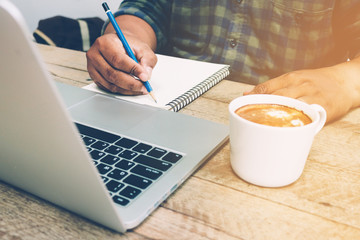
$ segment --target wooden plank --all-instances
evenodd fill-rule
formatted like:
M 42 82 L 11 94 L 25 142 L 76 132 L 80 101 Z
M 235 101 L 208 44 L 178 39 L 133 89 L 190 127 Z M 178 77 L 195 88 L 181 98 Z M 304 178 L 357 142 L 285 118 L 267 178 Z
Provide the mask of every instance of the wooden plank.
M 92 81 L 87 71 L 85 71 L 64 67 L 65 66 L 56 65 L 48 63 L 47 66 L 50 73 L 53 76 L 54 80 L 62 82 L 71 85 L 79 87 L 83 87 L 93 82 Z
M 243 92 L 251 90 L 254 86 L 245 84 L 241 84 L 237 82 L 226 80 L 222 80 L 222 81 L 212 88 L 211 91 L 206 92 L 203 96 L 203 97 L 207 98 L 226 103 L 230 103 L 230 101 L 238 97 L 243 95 Z
M 6 184 L 0 182 L 0 199 L 1 203 L 0 214 L 0 239 L 8 240 L 23 239 L 32 239 L 43 240 L 56 239 L 120 239 L 148 239 L 140 234 L 129 232 L 125 235 L 123 235 L 96 224 L 75 214 L 71 213 L 48 202 L 26 193 L 21 190 L 10 187 Z
M 87 67 L 86 54 L 85 52 L 71 50 L 69 49 L 54 47 L 46 45 L 40 44 L 35 45 L 37 46 L 43 59 L 45 63 L 48 63 L 52 64 L 80 70 L 85 71 L 87 71 Z
M 353 115 L 358 115 L 356 119 L 360 119 L 360 109 L 358 109 L 351 114 L 354 116 L 347 116 L 348 120 L 345 118 L 338 121 L 325 127 L 321 131 L 316 137 L 312 147 L 312 158 L 317 161 L 328 165 L 343 169 L 360 173 L 360 161 L 359 163 L 360 155 L 360 123 L 354 122 L 350 118 L 356 117 Z
M 0 194 L 2 202 L 0 225 L 0 239 L 100 239 L 198 239 L 228 239 L 236 239 L 216 228 L 211 227 L 200 221 L 190 216 L 183 215 L 172 210 L 160 207 L 139 227 L 129 231 L 124 235 L 115 232 L 72 213 L 57 207 L 32 195 L 29 195 L 17 189 L 13 189 L 5 184 L 0 183 Z
M 192 216 L 177 212 L 177 209 L 171 209 L 160 207 L 141 225 L 133 231 L 151 239 L 194 239 L 198 240 L 205 239 L 211 239 L 234 240 L 239 238 L 232 236 L 218 228 L 217 226 L 211 226 L 204 222 Z
M 208 225 L 222 230 L 229 235 L 241 239 L 309 239 L 360 239 L 360 229 L 354 228 L 347 225 L 338 223 L 319 216 L 303 212 L 293 208 L 276 203 L 260 197 L 253 196 L 236 189 L 222 186 L 206 180 L 191 178 L 163 205 L 168 208 L 187 216 L 192 216 L 200 221 L 204 222 Z M 168 222 L 169 225 L 178 223 Z
M 211 99 L 200 97 L 194 101 L 189 105 L 187 105 L 184 109 L 180 110 L 180 112 L 186 114 L 194 116 L 200 118 L 228 125 L 228 109 L 227 111 L 228 104 Z
M 195 174 L 196 177 L 238 190 L 277 203 L 312 214 L 355 227 L 360 229 L 360 177 L 359 172 L 333 166 L 319 162 L 316 157 L 313 156 L 311 152 L 303 173 L 299 180 L 289 186 L 278 188 L 264 188 L 255 186 L 242 180 L 232 171 L 230 163 L 230 146 L 228 143 L 223 149 L 206 164 Z

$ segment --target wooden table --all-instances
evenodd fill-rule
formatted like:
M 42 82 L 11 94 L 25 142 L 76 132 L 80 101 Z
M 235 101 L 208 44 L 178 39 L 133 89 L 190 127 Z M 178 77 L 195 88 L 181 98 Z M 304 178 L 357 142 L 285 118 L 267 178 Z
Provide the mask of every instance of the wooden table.
M 114 232 L 29 194 L 0 182 L 0 239 L 171 239 L 347 239 L 360 239 L 360 109 L 356 109 L 340 120 L 324 127 L 315 139 L 303 173 L 300 179 L 290 186 L 275 189 L 258 187 L 247 183 L 238 178 L 230 168 L 229 142 L 205 164 L 138 227 L 124 234 Z M 224 80 L 215 87 L 180 112 L 224 124 L 228 124 L 227 108 L 230 101 L 252 86 Z M 46 46 L 38 46 L 48 68 L 55 80 L 81 87 L 92 82 L 86 70 L 86 59 L 84 53 Z

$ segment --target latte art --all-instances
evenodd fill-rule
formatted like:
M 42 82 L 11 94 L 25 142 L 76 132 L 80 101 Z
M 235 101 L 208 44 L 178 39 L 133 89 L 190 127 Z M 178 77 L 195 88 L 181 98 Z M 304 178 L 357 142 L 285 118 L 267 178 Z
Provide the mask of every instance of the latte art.
M 291 107 L 275 104 L 250 104 L 241 107 L 235 111 L 236 114 L 243 118 L 253 122 L 265 125 L 280 127 L 294 127 L 303 126 L 312 122 L 311 118 L 304 113 L 304 112 Z

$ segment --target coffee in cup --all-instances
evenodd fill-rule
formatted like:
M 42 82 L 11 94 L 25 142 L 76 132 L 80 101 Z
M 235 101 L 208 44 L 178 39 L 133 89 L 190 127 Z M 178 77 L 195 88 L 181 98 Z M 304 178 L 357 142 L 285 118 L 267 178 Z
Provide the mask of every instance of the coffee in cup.
M 243 118 L 256 123 L 270 126 L 279 127 L 294 127 L 303 126 L 308 124 L 312 122 L 311 118 L 302 111 L 288 106 L 276 104 L 249 104 L 238 108 L 235 112 L 236 114 Z

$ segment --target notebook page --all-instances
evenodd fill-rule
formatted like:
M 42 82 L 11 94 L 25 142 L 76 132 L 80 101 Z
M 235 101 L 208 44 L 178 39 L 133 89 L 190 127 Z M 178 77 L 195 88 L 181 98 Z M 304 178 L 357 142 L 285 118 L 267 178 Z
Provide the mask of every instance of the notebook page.
M 130 96 L 125 96 L 114 94 L 110 94 L 122 99 L 129 101 L 158 107 L 165 108 L 167 104 L 206 79 L 210 77 L 215 73 L 226 66 L 226 65 L 191 60 L 162 55 L 157 54 L 158 62 L 153 70 L 151 78 L 149 82 L 153 88 L 153 92 L 157 100 L 156 104 L 150 95 Z M 101 90 L 93 83 L 83 88 L 90 90 L 102 92 L 108 94 L 110 93 Z

